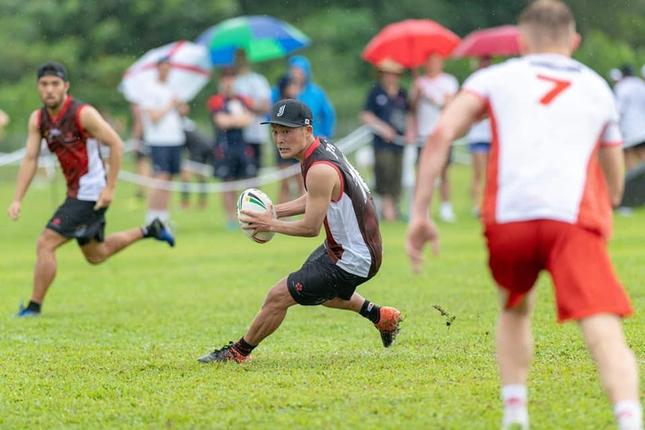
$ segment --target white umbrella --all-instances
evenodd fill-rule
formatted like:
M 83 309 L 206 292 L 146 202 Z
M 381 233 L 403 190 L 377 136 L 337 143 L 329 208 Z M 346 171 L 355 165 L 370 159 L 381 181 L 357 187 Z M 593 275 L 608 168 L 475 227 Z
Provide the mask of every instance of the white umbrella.
M 151 50 L 145 53 L 140 59 L 127 69 L 118 88 L 129 102 L 138 103 L 145 90 L 146 86 L 157 78 L 156 63 L 163 58 L 168 58 L 171 69 L 168 79 L 168 84 L 178 98 L 186 102 L 190 100 L 209 82 L 211 67 L 208 50 L 203 46 L 187 41 L 181 40 Z

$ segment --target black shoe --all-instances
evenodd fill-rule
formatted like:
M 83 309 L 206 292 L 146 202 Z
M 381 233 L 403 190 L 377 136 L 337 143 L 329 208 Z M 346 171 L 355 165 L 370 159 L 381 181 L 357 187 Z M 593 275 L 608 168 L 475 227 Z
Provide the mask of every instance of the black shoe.
M 244 355 L 240 352 L 234 347 L 234 343 L 231 341 L 229 344 L 219 349 L 216 349 L 210 353 L 199 358 L 198 357 L 198 361 L 202 363 L 220 362 L 233 361 L 239 363 L 250 360 L 252 356 L 248 355 Z
M 159 218 L 155 218 L 149 225 L 144 228 L 144 237 L 151 237 L 157 240 L 167 242 L 173 248 L 175 244 L 175 240 L 174 236 L 168 226 L 165 225 Z

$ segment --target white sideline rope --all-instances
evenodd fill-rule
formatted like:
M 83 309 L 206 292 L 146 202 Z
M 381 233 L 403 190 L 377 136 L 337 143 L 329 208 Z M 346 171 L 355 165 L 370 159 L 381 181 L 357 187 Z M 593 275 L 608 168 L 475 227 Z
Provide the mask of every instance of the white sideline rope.
M 204 183 L 159 180 L 124 170 L 120 171 L 118 176 L 120 180 L 127 182 L 152 188 L 175 191 L 218 193 L 243 189 L 251 187 L 257 187 L 274 182 L 300 174 L 301 169 L 299 164 L 295 164 L 283 169 L 271 169 L 257 177 L 248 179 L 228 182 Z M 345 154 L 349 154 L 372 142 L 373 134 L 369 126 L 363 125 L 335 143 Z M 212 173 L 212 166 L 192 161 L 185 161 L 182 166 L 192 172 L 211 177 Z M 25 149 L 23 148 L 13 152 L 0 155 L 0 167 L 5 165 L 16 164 L 24 157 Z M 56 165 L 56 159 L 52 154 L 47 153 L 40 156 L 38 165 L 50 169 Z M 135 150 L 135 144 L 129 142 L 125 145 L 124 152 Z M 403 142 L 396 142 L 399 146 Z
M 180 181 L 163 181 L 123 170 L 119 172 L 119 179 L 127 182 L 148 187 L 172 191 L 204 192 L 215 193 L 237 190 L 252 187 L 256 187 L 287 178 L 300 174 L 301 169 L 299 164 L 295 164 L 283 169 L 274 169 L 257 177 L 238 181 L 200 184 L 192 182 L 188 183 Z M 361 126 L 336 143 L 343 152 L 348 154 L 363 146 L 371 141 L 372 134 L 366 126 Z M 11 153 L 0 155 L 0 166 L 20 163 L 26 151 L 22 148 Z M 212 176 L 212 166 L 190 161 L 185 163 L 185 167 L 192 172 Z M 43 154 L 39 159 L 39 166 L 48 168 L 53 167 L 56 163 L 55 157 L 50 154 Z M 126 144 L 124 152 L 134 150 L 134 144 Z
M 131 172 L 123 171 L 119 172 L 119 179 L 132 183 L 149 187 L 171 191 L 205 192 L 210 193 L 217 193 L 231 191 L 235 191 L 251 187 L 257 187 L 274 182 L 300 174 L 301 169 L 299 164 L 295 164 L 283 169 L 273 170 L 254 178 L 227 182 L 201 184 L 192 182 L 188 183 L 177 181 L 163 181 L 136 174 Z M 371 141 L 372 134 L 366 126 L 362 126 L 355 130 L 347 136 L 341 139 L 336 143 L 341 150 L 347 154 L 352 152 L 367 143 Z M 191 163 L 194 165 L 200 165 L 200 163 Z

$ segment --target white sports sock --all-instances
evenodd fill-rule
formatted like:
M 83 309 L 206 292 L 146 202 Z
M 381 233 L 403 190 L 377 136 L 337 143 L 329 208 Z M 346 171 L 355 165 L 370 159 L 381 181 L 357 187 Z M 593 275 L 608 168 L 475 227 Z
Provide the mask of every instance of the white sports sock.
M 614 413 L 619 430 L 643 430 L 643 423 L 642 408 L 638 401 L 628 400 L 617 402 L 614 406 Z
M 147 212 L 145 220 L 146 224 L 146 225 L 152 222 L 155 218 L 159 218 L 162 222 L 167 223 L 169 220 L 169 212 L 166 210 L 159 210 L 149 209 Z
M 515 384 L 517 385 L 507 385 L 502 387 L 502 398 L 504 406 L 502 425 L 503 430 L 511 427 L 511 425 L 518 425 L 524 430 L 528 430 L 529 426 L 529 419 L 527 405 L 527 389 L 525 385 Z

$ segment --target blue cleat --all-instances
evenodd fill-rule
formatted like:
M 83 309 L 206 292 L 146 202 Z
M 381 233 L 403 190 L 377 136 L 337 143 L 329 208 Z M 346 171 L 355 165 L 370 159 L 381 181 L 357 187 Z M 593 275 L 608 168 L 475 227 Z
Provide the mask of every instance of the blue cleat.
M 27 318 L 36 317 L 40 316 L 41 311 L 37 311 L 29 309 L 20 304 L 18 313 L 15 316 L 19 318 Z
M 167 242 L 171 247 L 175 247 L 175 239 L 169 227 L 162 222 L 159 218 L 155 218 L 147 227 L 145 227 L 144 237 L 151 237 L 157 240 Z

